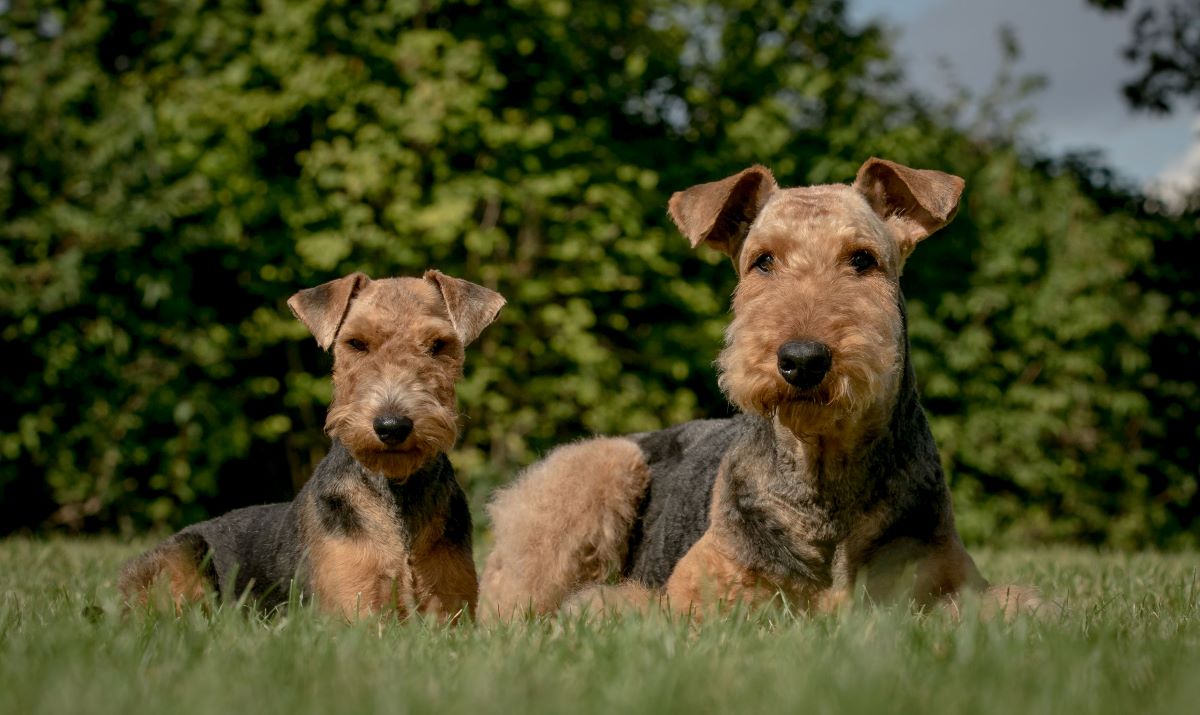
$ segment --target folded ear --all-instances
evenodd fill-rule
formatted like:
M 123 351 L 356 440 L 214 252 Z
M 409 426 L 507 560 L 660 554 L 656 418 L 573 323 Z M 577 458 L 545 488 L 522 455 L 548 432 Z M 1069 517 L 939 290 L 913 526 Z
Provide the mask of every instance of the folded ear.
M 876 213 L 889 225 L 897 239 L 902 259 L 908 256 L 919 242 L 950 222 L 956 213 L 965 183 L 962 178 L 938 171 L 913 169 L 890 161 L 872 157 L 860 167 L 853 187 L 865 196 Z
M 301 290 L 288 299 L 288 305 L 294 315 L 306 325 L 323 350 L 328 350 L 333 343 L 343 323 L 353 299 L 371 280 L 362 272 L 356 272 L 341 278 L 337 279 L 312 288 Z
M 770 195 L 777 187 L 774 177 L 766 167 L 755 165 L 722 180 L 698 185 L 674 194 L 669 201 L 668 211 L 673 221 L 694 248 L 704 242 L 731 256 L 735 256 L 751 224 Z
M 446 305 L 454 329 L 464 346 L 474 341 L 483 330 L 495 320 L 506 301 L 500 294 L 482 286 L 463 280 L 448 276 L 436 270 L 427 270 L 423 278 L 433 283 L 439 290 Z

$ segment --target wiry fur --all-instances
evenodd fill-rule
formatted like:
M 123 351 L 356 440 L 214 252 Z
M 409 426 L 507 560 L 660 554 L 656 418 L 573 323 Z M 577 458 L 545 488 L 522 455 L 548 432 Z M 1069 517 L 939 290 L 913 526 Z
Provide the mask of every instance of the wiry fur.
M 589 582 L 604 580 L 621 566 L 639 501 L 649 481 L 649 471 L 639 446 L 628 440 L 611 438 L 592 440 L 560 447 L 519 476 L 517 480 L 494 497 L 488 509 L 495 532 L 502 536 L 488 557 L 482 591 L 485 596 L 480 604 L 480 618 L 507 618 L 520 613 L 545 613 L 555 609 L 570 592 Z
M 900 324 L 897 286 L 889 276 L 898 274 L 897 250 L 861 195 L 845 185 L 776 192 L 766 203 L 738 255 L 740 280 L 733 298 L 734 319 L 726 332 L 726 346 L 718 358 L 720 386 L 733 403 L 748 412 L 778 416 L 787 425 L 809 434 L 841 430 L 843 423 L 888 401 L 895 392 L 900 364 Z M 800 338 L 818 339 L 832 349 L 835 360 L 828 376 L 813 394 L 798 395 L 779 375 L 776 352 L 781 343 Z M 884 269 L 867 276 L 858 275 L 845 259 L 862 248 L 876 251 Z M 767 251 L 776 258 L 771 274 L 761 274 L 752 264 Z
M 198 537 L 183 537 L 168 541 L 132 560 L 126 564 L 119 575 L 118 587 L 121 592 L 128 595 L 136 594 L 142 603 L 151 604 L 158 610 L 174 610 L 178 614 L 187 603 L 201 602 L 212 588 L 215 579 L 212 567 L 206 560 L 208 550 L 206 542 Z
M 360 291 L 342 325 L 332 349 L 335 358 L 333 399 L 326 421 L 326 432 L 344 444 L 364 467 L 400 479 L 436 455 L 451 448 L 459 436 L 453 388 L 462 373 L 464 349 L 435 284 L 427 280 L 407 278 L 373 281 Z M 372 425 L 376 416 L 386 411 L 407 415 L 414 421 L 413 435 L 400 448 L 390 448 L 379 440 Z M 351 341 L 360 341 L 368 347 L 364 352 L 351 347 Z M 434 354 L 430 348 L 439 340 L 443 347 Z
M 176 610 L 211 590 L 224 599 L 249 593 L 260 607 L 269 608 L 285 603 L 293 583 L 327 610 L 349 618 L 381 612 L 432 612 L 448 619 L 475 607 L 477 584 L 471 552 L 471 522 L 466 500 L 445 454 L 458 436 L 454 383 L 462 376 L 464 348 L 496 315 L 504 300 L 490 290 L 430 270 L 425 277 L 372 280 L 358 273 L 296 294 L 288 304 L 324 347 L 335 354 L 334 395 L 326 426 L 334 444 L 293 502 L 244 508 L 185 529 L 124 567 L 118 584 L 128 602 L 149 603 L 157 589 L 166 589 Z M 376 432 L 375 419 L 399 415 L 412 421 L 412 432 L 388 443 Z
M 643 607 L 657 600 L 684 611 L 729 602 L 762 603 L 782 595 L 801 608 L 831 609 L 848 602 L 856 583 L 863 582 L 873 597 L 907 595 L 920 605 L 952 601 L 960 591 L 988 589 L 957 536 L 944 474 L 917 394 L 898 279 L 904 262 L 918 242 L 950 220 L 957 208 L 962 180 L 871 158 L 860 170 L 855 184 L 779 189 L 769 171 L 760 166 L 674 195 L 670 214 L 692 245 L 707 244 L 730 255 L 740 279 L 733 301 L 734 316 L 718 361 L 721 389 L 745 414 L 732 419 L 694 422 L 629 439 L 638 450 L 600 470 L 587 468 L 613 439 L 570 446 L 572 460 L 553 453 L 500 495 L 492 509 L 496 546 L 483 575 L 483 603 L 497 605 L 489 615 L 510 616 L 528 603 L 539 614 L 561 605 L 573 587 L 572 607 Z M 783 364 L 783 347 L 818 345 L 828 359 L 813 382 Z M 608 565 L 623 555 L 621 585 L 599 586 Z M 1009 589 L 1005 606 L 1036 603 L 1027 590 Z

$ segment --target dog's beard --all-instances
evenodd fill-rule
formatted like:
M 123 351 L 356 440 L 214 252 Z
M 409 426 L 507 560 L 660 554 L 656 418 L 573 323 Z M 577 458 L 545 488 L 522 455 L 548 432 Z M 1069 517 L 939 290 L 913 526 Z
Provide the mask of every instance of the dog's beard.
M 375 433 L 373 423 L 377 411 L 368 400 L 336 405 L 330 409 L 326 422 L 326 433 L 343 443 L 357 462 L 370 471 L 380 473 L 390 479 L 404 479 L 440 453 L 450 450 L 458 439 L 457 413 L 429 398 L 410 405 L 402 413 L 414 421 L 412 432 L 402 444 L 392 447 L 384 444 Z
M 853 420 L 855 414 L 848 404 L 832 400 L 820 390 L 798 394 L 793 390 L 791 395 L 786 390 L 780 401 L 774 405 L 773 414 L 782 425 L 797 435 L 819 435 L 842 431 L 847 420 Z
M 858 422 L 888 399 L 894 391 L 898 368 L 894 367 L 881 374 L 865 368 L 875 362 L 855 361 L 846 357 L 835 356 L 835 365 L 818 386 L 807 390 L 798 390 L 782 379 L 775 360 L 749 365 L 738 351 L 727 348 L 718 359 L 720 370 L 719 385 L 730 400 L 742 410 L 777 420 L 796 435 L 820 435 L 844 431 L 849 423 Z

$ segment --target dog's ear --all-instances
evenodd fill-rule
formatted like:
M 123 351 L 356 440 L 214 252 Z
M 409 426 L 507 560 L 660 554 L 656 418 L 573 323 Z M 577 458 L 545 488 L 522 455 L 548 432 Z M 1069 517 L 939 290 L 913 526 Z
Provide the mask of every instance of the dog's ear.
M 958 210 L 959 202 L 965 183 L 962 178 L 938 171 L 913 169 L 890 161 L 872 157 L 860 167 L 853 187 L 864 195 L 873 209 L 891 228 L 897 240 L 902 260 L 908 256 L 919 242 L 950 222 Z
M 430 281 L 438 288 L 445 303 L 454 329 L 464 346 L 474 341 L 483 330 L 495 320 L 506 301 L 499 293 L 468 281 L 451 277 L 436 270 L 427 270 L 423 279 Z
M 749 227 L 772 192 L 778 187 L 770 170 L 760 165 L 755 165 L 722 180 L 698 185 L 674 194 L 669 201 L 668 210 L 673 221 L 694 249 L 703 242 L 734 257 L 747 233 Z
M 301 290 L 288 299 L 288 305 L 294 315 L 306 325 L 324 351 L 330 349 L 343 323 L 353 299 L 370 280 L 364 273 L 356 272 L 341 278 L 337 279 L 312 288 Z

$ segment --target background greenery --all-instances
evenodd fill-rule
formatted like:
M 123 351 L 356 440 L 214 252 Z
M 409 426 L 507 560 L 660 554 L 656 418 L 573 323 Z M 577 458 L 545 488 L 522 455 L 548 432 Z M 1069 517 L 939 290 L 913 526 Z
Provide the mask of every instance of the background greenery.
M 916 365 L 968 541 L 1064 539 L 1127 546 L 1196 544 L 1200 540 L 1196 366 L 1200 345 L 1195 210 L 1165 213 L 1085 157 L 1044 158 L 1022 150 L 1018 100 L 1034 83 L 1002 72 L 994 87 L 945 106 L 906 93 L 881 30 L 850 25 L 838 0 L 515 0 L 511 2 L 268 0 L 261 2 L 9 0 L 0 11 L 0 394 L 0 529 L 120 530 L 180 525 L 234 506 L 289 497 L 322 453 L 328 362 L 283 304 L 291 292 L 357 269 L 378 276 L 415 273 L 431 266 L 499 289 L 511 303 L 471 351 L 460 399 L 467 426 L 454 460 L 476 501 L 550 446 L 582 435 L 652 429 L 696 417 L 729 414 L 710 366 L 721 340 L 733 275 L 719 255 L 690 252 L 664 216 L 669 193 L 764 161 L 786 185 L 846 180 L 872 154 L 965 177 L 967 196 L 956 223 L 917 250 L 904 277 Z

